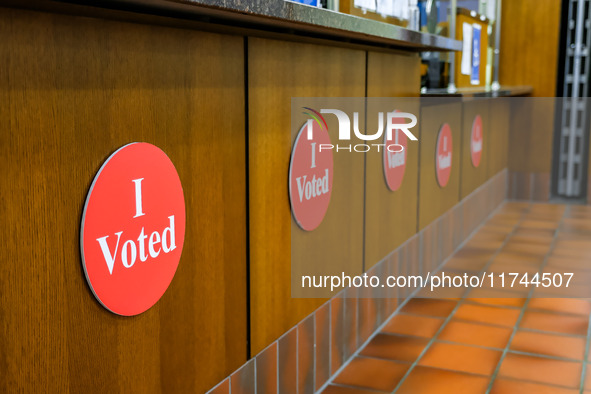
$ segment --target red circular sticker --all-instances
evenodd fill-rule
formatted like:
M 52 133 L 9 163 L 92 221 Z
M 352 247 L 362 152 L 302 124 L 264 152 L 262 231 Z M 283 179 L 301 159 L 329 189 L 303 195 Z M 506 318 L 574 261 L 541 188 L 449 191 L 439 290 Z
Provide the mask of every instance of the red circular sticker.
M 94 179 L 89 191 L 83 211 L 80 241 L 83 268 L 90 288 L 97 299 L 108 310 L 116 314 L 127 316 L 138 315 L 151 307 L 161 298 L 175 275 L 183 247 L 185 231 L 185 207 L 183 191 L 177 171 L 168 156 L 156 146 L 146 143 L 133 143 L 124 146 L 111 155 L 103 164 Z
M 480 115 L 477 115 L 475 118 L 472 126 L 470 147 L 471 151 L 471 160 L 474 167 L 478 167 L 480 163 L 482 154 L 483 141 L 482 124 L 482 119 Z
M 445 187 L 449 180 L 451 172 L 452 158 L 452 133 L 449 124 L 445 123 L 439 131 L 437 142 L 435 163 L 436 161 L 436 175 L 437 181 L 440 187 Z
M 333 175 L 333 157 L 331 141 L 327 131 L 316 122 L 308 121 L 299 132 L 293 147 L 289 172 L 289 194 L 293 217 L 301 229 L 311 231 L 317 228 L 323 220 L 329 205 L 331 196 Z
M 402 183 L 404 177 L 407 157 L 407 138 L 404 132 L 396 129 L 393 133 L 393 139 L 388 141 L 386 133 L 384 145 L 385 144 L 383 159 L 383 167 L 387 186 L 391 191 L 395 191 L 399 189 Z

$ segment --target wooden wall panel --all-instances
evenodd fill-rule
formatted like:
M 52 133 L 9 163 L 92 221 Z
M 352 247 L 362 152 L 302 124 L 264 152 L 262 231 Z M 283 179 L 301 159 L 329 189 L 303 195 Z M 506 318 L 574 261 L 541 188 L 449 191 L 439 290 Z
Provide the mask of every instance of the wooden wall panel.
M 365 269 L 369 268 L 378 262 L 406 240 L 416 233 L 417 223 L 418 154 L 421 141 L 416 142 L 408 141 L 407 161 L 403 183 L 397 191 L 393 192 L 388 189 L 385 182 L 383 166 L 383 152 L 371 151 L 367 154 L 366 164 L 365 251 Z M 368 68 L 367 93 L 368 97 L 417 97 L 420 90 L 420 59 L 417 55 L 391 54 L 368 52 Z M 377 111 L 389 112 L 395 109 L 412 113 L 419 116 L 419 104 L 418 100 L 401 100 L 405 108 L 382 108 L 377 105 L 368 104 L 368 133 L 377 129 Z M 418 137 L 419 127 L 410 130 Z
M 485 99 L 483 100 L 471 100 L 463 103 L 462 141 L 461 158 L 461 198 L 463 199 L 487 180 L 488 168 L 488 156 L 490 153 L 490 142 L 489 117 L 489 104 L 491 100 Z M 470 147 L 472 127 L 476 115 L 480 115 L 482 119 L 483 147 L 480 165 L 476 167 L 472 164 Z
M 249 38 L 248 45 L 250 205 L 251 307 L 251 350 L 254 355 L 306 316 L 322 303 L 323 299 L 292 299 L 290 290 L 291 272 L 290 258 L 292 232 L 299 245 L 310 245 L 310 258 L 337 261 L 360 272 L 362 259 L 363 197 L 363 154 L 335 154 L 334 181 L 331 202 L 323 223 L 312 233 L 303 233 L 291 218 L 288 194 L 288 175 L 291 146 L 296 137 L 291 132 L 291 97 L 363 97 L 365 93 L 365 52 L 347 49 L 262 39 Z M 335 124 L 329 123 L 329 130 L 336 130 Z M 327 121 L 334 122 L 333 116 L 326 116 Z M 327 242 L 323 246 L 317 243 L 318 239 Z M 301 114 L 302 125 L 307 118 Z
M 419 172 L 419 229 L 423 228 L 458 203 L 459 199 L 461 151 L 462 119 L 462 102 L 433 105 L 423 105 L 421 112 L 419 146 L 420 151 Z M 437 183 L 435 167 L 435 157 L 437 138 L 440 128 L 445 123 L 449 123 L 452 131 L 452 139 L 453 143 L 451 175 L 447 185 L 442 189 Z
M 487 178 L 490 178 L 508 166 L 508 160 L 510 116 L 510 103 L 512 99 L 506 99 L 501 98 L 497 99 L 489 100 L 489 109 L 490 113 L 488 125 L 488 140 L 487 145 L 488 173 Z
M 556 93 L 556 80 L 557 76 L 560 32 L 561 0 L 521 0 L 503 2 L 502 15 L 502 30 L 500 62 L 500 81 L 502 85 L 531 85 L 533 89 L 532 97 L 554 97 Z M 546 107 L 532 116 L 532 104 L 516 100 L 512 106 L 512 116 L 509 152 L 509 170 L 531 173 L 550 173 L 552 164 L 552 154 L 554 111 L 553 104 L 549 101 L 536 101 L 537 105 Z
M 587 204 L 591 204 L 591 160 L 588 160 L 587 175 L 587 191 L 586 198 Z M 591 152 L 591 138 L 589 142 L 588 152 Z M 591 124 L 589 126 L 591 129 Z
M 509 144 L 508 148 L 509 156 L 509 170 L 530 173 L 543 173 L 550 174 L 552 165 L 554 125 L 555 100 L 550 98 L 511 98 L 511 106 Z
M 0 16 L 0 150 L 0 188 L 2 192 L 0 241 L 4 246 L 0 253 L 0 392 L 204 392 L 246 360 L 246 238 L 243 38 L 191 31 L 25 11 L 2 9 Z M 81 214 L 88 189 L 100 165 L 116 148 L 133 141 L 146 141 L 161 147 L 176 165 L 185 193 L 187 218 L 185 245 L 176 276 L 158 304 L 138 317 L 124 318 L 108 312 L 96 302 L 85 281 L 80 261 L 79 238 Z
M 501 49 L 500 56 L 499 76 L 501 85 L 529 85 L 533 87 L 532 97 L 553 97 L 556 93 L 557 66 L 559 47 L 561 8 L 562 0 L 520 0 L 518 1 L 504 1 L 502 7 Z

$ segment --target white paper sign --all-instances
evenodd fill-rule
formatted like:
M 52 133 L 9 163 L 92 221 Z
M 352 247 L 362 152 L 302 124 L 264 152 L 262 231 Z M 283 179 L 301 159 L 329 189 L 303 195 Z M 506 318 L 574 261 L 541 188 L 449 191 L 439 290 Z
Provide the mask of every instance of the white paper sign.
M 393 16 L 402 19 L 403 17 L 403 7 L 404 1 L 398 0 L 394 0 L 393 9 Z
M 394 1 L 396 0 L 378 0 L 377 3 L 377 12 L 382 15 L 389 16 L 394 16 Z
M 471 75 L 472 69 L 472 48 L 473 32 L 473 28 L 471 24 L 467 23 L 463 23 L 463 44 L 461 66 L 461 74 L 466 75 Z
M 354 6 L 357 7 L 367 10 L 374 11 L 376 10 L 376 5 L 375 0 L 354 0 Z
M 491 20 L 496 20 L 496 1 L 498 0 L 488 0 L 486 4 L 486 16 Z

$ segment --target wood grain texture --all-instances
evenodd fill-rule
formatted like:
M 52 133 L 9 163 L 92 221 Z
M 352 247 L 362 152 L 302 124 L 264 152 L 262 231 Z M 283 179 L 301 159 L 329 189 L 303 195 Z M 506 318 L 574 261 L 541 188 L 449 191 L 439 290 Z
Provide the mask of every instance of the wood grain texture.
M 461 199 L 465 198 L 488 179 L 488 157 L 490 153 L 489 109 L 489 104 L 495 100 L 486 99 L 481 100 L 474 100 L 463 102 L 462 142 L 461 156 Z M 477 115 L 481 115 L 482 121 L 483 146 L 480 164 L 477 168 L 472 164 L 470 147 L 472 127 L 474 120 Z
M 488 152 L 486 157 L 488 161 L 487 178 L 490 178 L 508 166 L 508 160 L 510 116 L 510 104 L 512 99 L 500 98 L 489 101 L 489 105 L 488 138 L 487 146 Z
M 502 11 L 502 30 L 500 62 L 500 81 L 502 85 L 531 85 L 533 88 L 532 97 L 552 97 L 556 95 L 556 85 L 560 32 L 561 0 L 522 0 L 522 1 L 504 1 Z M 552 156 L 554 109 L 550 100 L 525 103 L 516 99 L 512 104 L 511 129 L 509 151 L 509 167 L 510 171 L 550 173 L 552 164 Z
M 508 149 L 509 155 L 509 170 L 528 173 L 550 173 L 552 165 L 555 105 L 555 98 L 513 98 L 509 100 L 511 105 L 509 143 Z
M 419 169 L 420 173 L 419 186 L 419 230 L 423 228 L 458 203 L 460 192 L 460 179 L 462 120 L 462 103 L 458 102 L 423 106 L 421 111 L 419 144 L 420 156 Z M 443 189 L 437 183 L 435 167 L 436 146 L 439 130 L 444 123 L 448 123 L 451 127 L 453 148 L 452 155 L 452 168 L 448 183 Z
M 369 269 L 415 233 L 417 228 L 418 153 L 421 141 L 416 142 L 408 141 L 407 161 L 404 179 L 400 189 L 392 193 L 386 186 L 383 165 L 383 153 L 375 150 L 368 152 L 366 162 L 365 251 L 365 268 Z M 420 58 L 415 55 L 396 55 L 368 52 L 368 69 L 367 92 L 368 97 L 416 97 L 420 89 Z M 380 112 L 390 112 L 396 109 L 419 115 L 419 99 L 401 100 L 389 100 L 390 103 L 399 101 L 401 108 L 385 107 L 378 102 L 368 101 L 368 132 L 373 132 L 378 126 L 376 114 Z M 419 138 L 419 127 L 415 127 L 412 131 Z
M 290 43 L 272 40 L 249 38 L 248 50 L 249 118 L 249 157 L 251 264 L 251 350 L 254 355 L 322 304 L 322 299 L 291 299 L 290 282 L 291 272 L 290 261 L 292 236 L 300 245 L 310 245 L 309 252 L 298 249 L 300 258 L 308 255 L 314 263 L 325 257 L 327 261 L 341 261 L 344 266 L 360 271 L 362 259 L 363 195 L 363 155 L 353 154 L 335 155 L 334 180 L 330 206 L 322 224 L 312 233 L 303 233 L 291 218 L 288 194 L 288 174 L 291 146 L 296 136 L 291 133 L 291 97 L 363 97 L 365 93 L 365 52 L 317 45 Z M 327 115 L 329 130 L 336 130 L 336 121 Z M 298 120 L 303 125 L 306 117 L 302 114 Z M 322 248 L 318 240 L 326 242 Z
M 500 57 L 499 75 L 501 85 L 531 85 L 533 89 L 532 97 L 553 97 L 556 93 L 557 66 L 559 46 L 561 10 L 561 0 L 520 0 L 518 1 L 504 1 L 502 8 L 501 48 Z
M 463 55 L 462 51 L 456 52 L 455 59 L 455 82 L 457 87 L 474 87 L 478 86 L 483 87 L 486 85 L 486 67 L 487 61 L 489 40 L 488 33 L 488 23 L 484 23 L 480 19 L 462 14 L 458 14 L 456 21 L 456 40 L 463 41 L 463 24 L 466 23 L 471 25 L 476 24 L 481 27 L 481 36 L 480 53 L 481 57 L 480 61 L 479 78 L 479 84 L 471 84 L 471 75 L 466 75 L 461 73 L 461 64 Z M 471 59 L 469 64 L 472 64 Z
M 2 196 L 0 242 L 9 246 L 0 250 L 0 392 L 204 392 L 246 360 L 246 239 L 243 38 L 87 18 L 2 9 L 0 22 L 0 159 Z M 79 236 L 81 215 L 88 188 L 101 164 L 116 148 L 133 141 L 147 141 L 161 147 L 175 164 L 183 186 L 186 202 L 187 228 L 183 253 L 176 275 L 167 292 L 153 308 L 138 316 L 126 319 L 110 313 L 96 302 L 85 281 L 80 261 Z

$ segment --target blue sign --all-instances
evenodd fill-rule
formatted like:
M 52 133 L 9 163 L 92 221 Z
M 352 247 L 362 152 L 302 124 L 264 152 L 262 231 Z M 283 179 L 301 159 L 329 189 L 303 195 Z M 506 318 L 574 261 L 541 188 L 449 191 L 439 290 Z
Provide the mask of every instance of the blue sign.
M 318 7 L 318 1 L 320 0 L 290 0 L 292 1 L 308 5 Z
M 473 25 L 472 58 L 472 69 L 471 82 L 474 86 L 480 84 L 480 78 L 479 80 L 480 73 L 481 53 L 481 26 L 476 24 Z

